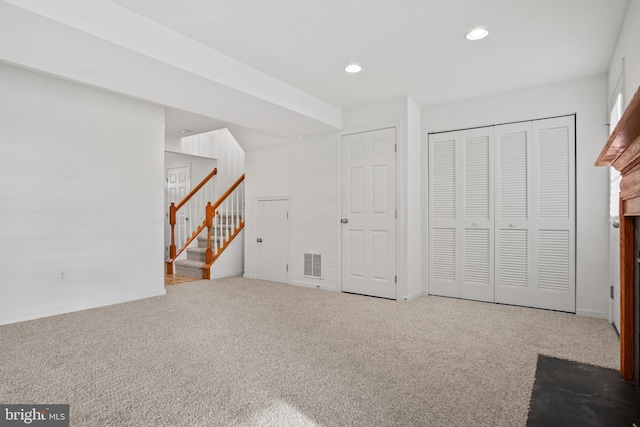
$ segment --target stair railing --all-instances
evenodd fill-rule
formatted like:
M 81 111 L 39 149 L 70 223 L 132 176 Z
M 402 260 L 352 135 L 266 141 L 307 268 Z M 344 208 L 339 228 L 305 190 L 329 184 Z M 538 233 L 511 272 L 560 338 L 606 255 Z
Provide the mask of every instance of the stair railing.
M 244 173 L 224 194 L 220 196 L 214 204 L 208 203 L 206 209 L 206 214 L 205 225 L 207 229 L 207 246 L 205 259 L 205 263 L 202 267 L 203 271 L 203 279 L 210 279 L 210 267 L 223 252 L 229 244 L 238 234 L 244 228 L 244 205 L 245 201 L 244 184 Z
M 206 177 L 195 187 L 176 205 L 172 202 L 169 208 L 169 221 L 171 229 L 171 241 L 169 249 L 169 257 L 166 261 L 168 274 L 173 274 L 173 263 L 176 259 L 189 245 L 205 227 L 207 218 L 206 213 L 207 207 L 215 195 L 213 178 L 217 173 L 217 168 L 214 168 L 212 172 Z

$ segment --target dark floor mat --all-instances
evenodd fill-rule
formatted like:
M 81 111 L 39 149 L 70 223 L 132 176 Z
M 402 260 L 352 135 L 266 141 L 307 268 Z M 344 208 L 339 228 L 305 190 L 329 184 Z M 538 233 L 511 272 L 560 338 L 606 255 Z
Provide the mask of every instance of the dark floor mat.
M 527 427 L 619 427 L 640 427 L 640 396 L 636 391 L 632 383 L 623 381 L 618 371 L 540 355 L 538 359 L 535 383 L 533 389 Z

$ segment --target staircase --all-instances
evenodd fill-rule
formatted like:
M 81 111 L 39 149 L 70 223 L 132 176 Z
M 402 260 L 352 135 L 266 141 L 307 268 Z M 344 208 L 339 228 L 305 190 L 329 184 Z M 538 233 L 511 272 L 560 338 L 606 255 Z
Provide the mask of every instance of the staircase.
M 197 278 L 202 278 L 202 266 L 206 264 L 207 240 L 207 236 L 202 233 L 197 238 L 197 247 L 186 249 L 187 256 L 187 260 L 178 260 L 174 262 L 175 268 L 175 274 Z M 218 215 L 219 220 L 211 234 L 211 248 L 221 248 L 217 254 L 219 257 L 229 244 L 225 245 L 225 235 L 229 243 L 240 230 L 236 224 L 240 223 L 244 223 L 242 214 L 237 215 Z
M 169 222 L 171 229 L 171 244 L 169 248 L 170 257 L 166 260 L 167 268 L 167 274 L 173 274 L 175 265 L 177 274 L 202 279 L 210 279 L 211 275 L 210 271 L 213 264 L 231 243 L 244 227 L 244 174 L 239 178 L 229 189 L 212 204 L 210 198 L 211 191 L 206 189 L 211 186 L 211 181 L 217 173 L 217 168 L 197 186 L 181 201 L 176 205 L 172 202 L 169 211 Z M 178 260 L 178 256 L 186 250 L 187 259 Z

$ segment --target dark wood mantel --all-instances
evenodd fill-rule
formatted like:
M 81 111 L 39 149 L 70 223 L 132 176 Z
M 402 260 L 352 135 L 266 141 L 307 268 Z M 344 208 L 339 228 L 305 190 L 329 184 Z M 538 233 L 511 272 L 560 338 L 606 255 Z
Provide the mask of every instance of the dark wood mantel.
M 630 381 L 634 379 L 634 307 L 634 217 L 640 217 L 640 88 L 639 88 L 615 128 L 595 163 L 596 166 L 612 166 L 621 173 L 620 194 L 620 331 L 621 356 L 621 373 L 624 379 Z

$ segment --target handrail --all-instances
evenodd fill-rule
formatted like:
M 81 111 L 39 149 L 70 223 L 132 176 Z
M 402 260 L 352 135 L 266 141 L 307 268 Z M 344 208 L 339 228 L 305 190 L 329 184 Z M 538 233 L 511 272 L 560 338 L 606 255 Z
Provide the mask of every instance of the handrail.
M 213 205 L 213 210 L 217 209 L 232 192 L 244 181 L 245 177 L 244 173 L 240 178 L 239 177 L 226 192 L 221 196 L 218 199 Z
M 181 202 L 177 205 L 176 206 L 176 211 L 178 210 L 194 195 L 212 178 L 217 174 L 217 168 L 214 168 L 212 172 L 200 182 L 197 186 L 193 188 L 187 196 L 185 196 Z

